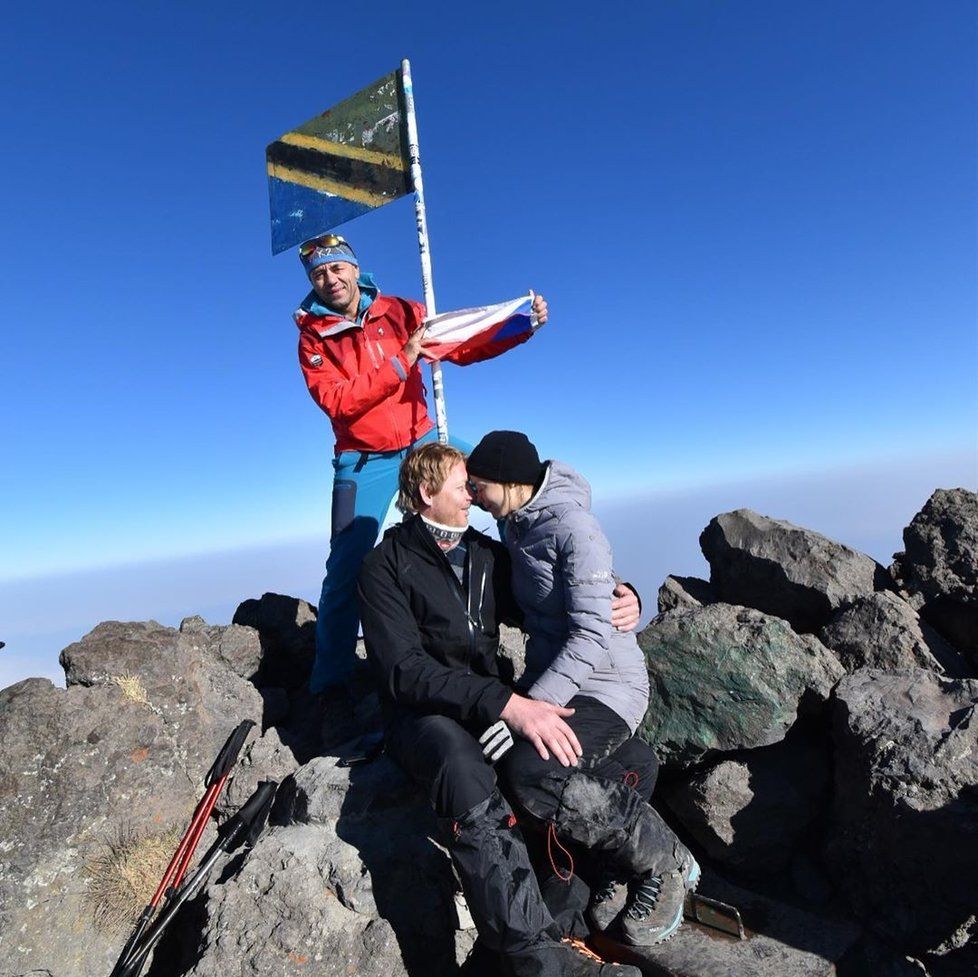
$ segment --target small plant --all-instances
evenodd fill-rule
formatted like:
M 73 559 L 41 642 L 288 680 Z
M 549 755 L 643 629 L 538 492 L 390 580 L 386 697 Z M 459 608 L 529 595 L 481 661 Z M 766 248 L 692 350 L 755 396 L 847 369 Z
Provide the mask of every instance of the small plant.
M 180 840 L 180 833 L 176 828 L 159 835 L 139 834 L 131 829 L 120 828 L 118 837 L 105 843 L 103 849 L 95 854 L 84 867 L 88 885 L 87 900 L 91 908 L 93 924 L 103 932 L 113 933 L 133 927 L 141 913 L 152 897 Z
M 139 676 L 131 674 L 124 674 L 111 677 L 111 681 L 119 687 L 126 699 L 135 703 L 148 706 L 150 705 L 145 689 Z

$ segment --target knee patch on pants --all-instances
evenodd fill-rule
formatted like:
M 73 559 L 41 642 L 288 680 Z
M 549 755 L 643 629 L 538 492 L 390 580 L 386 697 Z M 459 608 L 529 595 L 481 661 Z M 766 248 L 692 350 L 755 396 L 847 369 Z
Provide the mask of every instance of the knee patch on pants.
M 567 778 L 556 814 L 556 828 L 561 834 L 589 848 L 608 851 L 620 848 L 629 838 L 644 802 L 638 794 L 623 783 L 578 773 Z

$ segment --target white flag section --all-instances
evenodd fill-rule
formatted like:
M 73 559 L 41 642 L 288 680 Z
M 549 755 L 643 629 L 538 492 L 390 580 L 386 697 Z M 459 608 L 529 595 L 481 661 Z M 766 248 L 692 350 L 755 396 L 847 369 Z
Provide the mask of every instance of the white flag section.
M 488 358 L 514 345 L 531 334 L 537 327 L 536 317 L 531 311 L 533 292 L 527 295 L 499 304 L 442 314 L 427 320 L 424 341 L 426 346 L 425 357 L 431 359 L 456 359 L 460 361 Z

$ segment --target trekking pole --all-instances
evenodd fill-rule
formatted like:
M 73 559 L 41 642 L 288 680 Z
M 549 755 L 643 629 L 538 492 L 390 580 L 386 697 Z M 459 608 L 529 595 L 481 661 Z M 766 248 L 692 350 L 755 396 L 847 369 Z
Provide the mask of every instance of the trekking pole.
M 115 965 L 109 977 L 119 977 L 133 950 L 149 923 L 161 900 L 168 892 L 178 887 L 189 865 L 211 813 L 251 729 L 255 724 L 250 719 L 241 722 L 229 736 L 205 778 L 206 791 L 195 809 L 190 822 L 153 896 L 141 914 Z
M 173 896 L 144 937 L 134 949 L 120 971 L 119 977 L 138 977 L 149 954 L 158 943 L 167 927 L 183 904 L 195 894 L 221 854 L 232 852 L 243 843 L 252 848 L 264 828 L 273 802 L 278 785 L 276 781 L 261 781 L 253 794 L 234 816 L 218 828 L 218 838 L 205 855 L 196 871 Z

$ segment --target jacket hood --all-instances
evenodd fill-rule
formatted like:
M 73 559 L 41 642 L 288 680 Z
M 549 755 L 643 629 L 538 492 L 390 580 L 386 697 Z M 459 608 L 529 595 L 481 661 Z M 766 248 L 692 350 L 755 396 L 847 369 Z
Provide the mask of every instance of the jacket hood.
M 311 290 L 302 301 L 296 313 L 296 320 L 303 313 L 319 317 L 330 317 L 341 318 L 340 313 L 324 305 L 314 290 Z M 379 294 L 379 288 L 371 272 L 361 272 L 357 282 L 360 292 L 360 305 L 358 311 L 358 318 L 369 307 Z
M 547 511 L 555 512 L 570 507 L 574 507 L 589 511 L 591 506 L 591 490 L 588 481 L 568 465 L 560 461 L 552 460 L 545 463 L 545 469 L 543 481 L 528 503 L 510 516 L 515 524 L 534 522 Z

